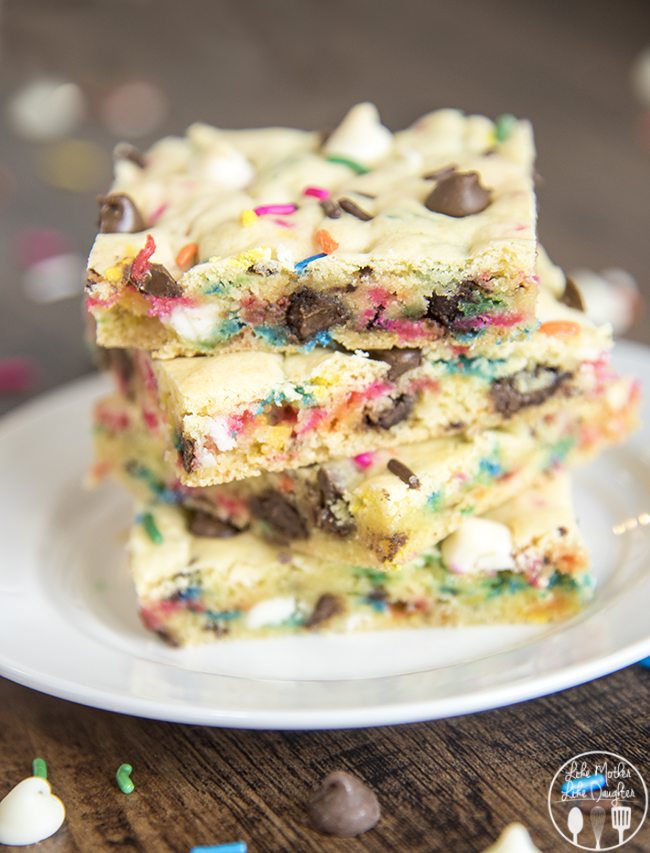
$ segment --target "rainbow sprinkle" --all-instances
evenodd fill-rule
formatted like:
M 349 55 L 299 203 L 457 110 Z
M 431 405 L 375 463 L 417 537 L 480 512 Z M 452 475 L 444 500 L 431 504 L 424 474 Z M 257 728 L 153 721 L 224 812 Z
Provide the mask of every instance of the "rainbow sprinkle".
M 255 207 L 253 211 L 257 216 L 272 215 L 287 215 L 293 213 L 297 210 L 297 206 L 294 204 L 268 204 Z
M 346 166 L 355 172 L 356 174 L 361 175 L 368 173 L 370 170 L 361 164 L 349 158 L 337 155 L 331 155 L 326 158 L 328 162 L 329 162 Z
M 163 541 L 163 537 L 152 514 L 148 512 L 145 512 L 140 519 L 146 533 L 154 544 L 161 544 Z
M 331 194 L 330 191 L 324 188 L 312 186 L 308 186 L 303 191 L 303 195 L 308 196 L 314 197 L 320 200 L 324 200 L 329 198 Z
M 297 273 L 301 273 L 305 270 L 308 265 L 317 260 L 327 256 L 325 252 L 322 252 L 306 258 L 296 263 L 294 268 Z

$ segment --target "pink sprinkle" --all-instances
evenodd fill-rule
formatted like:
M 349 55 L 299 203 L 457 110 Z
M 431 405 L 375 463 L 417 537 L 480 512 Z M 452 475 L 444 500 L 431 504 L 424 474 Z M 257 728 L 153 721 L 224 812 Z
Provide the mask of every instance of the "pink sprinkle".
M 286 229 L 293 229 L 295 226 L 295 224 L 279 218 L 276 218 L 272 220 L 277 225 Z
M 168 317 L 177 307 L 194 307 L 196 304 L 196 300 L 190 296 L 168 297 L 147 296 L 151 306 L 148 311 L 148 316 L 161 317 Z
M 142 413 L 143 415 L 143 419 L 146 425 L 150 430 L 155 431 L 158 425 L 158 419 L 155 413 L 147 409 L 143 409 Z
M 364 470 L 372 466 L 374 457 L 374 452 L 365 452 L 353 457 L 353 462 L 359 469 Z
M 303 195 L 314 197 L 323 200 L 328 199 L 331 195 L 330 191 L 324 188 L 312 186 L 309 186 L 303 190 Z
M 272 214 L 273 215 L 286 215 L 294 213 L 297 209 L 296 204 L 271 204 L 259 206 L 254 208 L 256 215 L 260 216 Z
M 35 363 L 30 359 L 22 357 L 7 358 L 0 361 L 0 393 L 17 393 L 26 391 L 35 384 Z
M 169 206 L 167 202 L 166 202 L 157 207 L 150 216 L 149 221 L 149 225 L 152 225 L 158 221 L 164 213 Z

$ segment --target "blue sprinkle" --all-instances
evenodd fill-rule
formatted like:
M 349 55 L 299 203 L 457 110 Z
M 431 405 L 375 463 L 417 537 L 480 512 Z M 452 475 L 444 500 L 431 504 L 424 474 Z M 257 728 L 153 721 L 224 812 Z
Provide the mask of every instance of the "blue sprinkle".
M 640 661 L 639 660 L 640 665 L 648 669 L 650 669 L 650 657 L 648 657 L 644 659 Z
M 498 461 L 487 459 L 481 459 L 479 466 L 479 472 L 497 478 L 502 472 L 502 467 Z
M 363 603 L 370 606 L 374 610 L 379 613 L 382 613 L 386 611 L 388 606 L 384 599 L 379 599 L 368 596 L 363 598 Z
M 247 853 L 247 842 L 239 841 L 222 844 L 207 846 L 200 846 L 191 848 L 190 853 Z
M 427 501 L 427 506 L 432 510 L 436 511 L 440 509 L 442 501 L 442 491 L 434 491 L 428 496 Z
M 202 594 L 202 588 L 194 586 L 188 586 L 185 590 L 181 591 L 177 594 L 177 598 L 182 601 L 195 601 L 201 598 Z
M 570 780 L 564 783 L 561 788 L 561 793 L 573 797 L 606 787 L 607 782 L 606 778 L 604 774 L 597 774 L 592 776 Z
M 311 352 L 316 346 L 327 347 L 331 344 L 332 340 L 331 334 L 327 331 L 320 331 L 314 335 L 314 337 L 302 348 L 304 352 Z
M 272 326 L 264 326 L 261 325 L 253 327 L 254 334 L 261 338 L 271 345 L 276 346 L 283 346 L 286 342 L 286 336 L 285 332 Z
M 319 253 L 306 258 L 295 264 L 294 270 L 298 273 L 302 273 L 306 268 L 310 264 L 316 260 L 326 257 L 326 253 Z
M 237 610 L 227 611 L 220 611 L 206 610 L 206 616 L 211 619 L 217 621 L 231 621 L 241 616 L 241 611 Z

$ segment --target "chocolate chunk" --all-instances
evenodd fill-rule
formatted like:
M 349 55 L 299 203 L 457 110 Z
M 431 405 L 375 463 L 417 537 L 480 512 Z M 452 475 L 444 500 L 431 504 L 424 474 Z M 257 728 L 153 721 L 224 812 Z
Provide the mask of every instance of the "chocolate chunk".
M 154 631 L 155 634 L 169 646 L 175 648 L 180 647 L 180 644 L 176 638 L 167 629 L 161 628 Z
M 329 474 L 324 468 L 320 468 L 317 473 L 318 497 L 318 503 L 315 515 L 314 523 L 321 529 L 343 538 L 353 534 L 356 529 L 356 524 L 350 512 L 349 506 L 341 491 L 334 482 Z
M 454 165 L 449 165 L 430 172 L 422 176 L 424 180 L 430 180 L 439 181 L 445 179 L 450 176 L 455 172 L 457 167 Z
M 141 292 L 157 297 L 164 297 L 168 298 L 179 297 L 182 293 L 181 289 L 176 281 L 166 268 L 162 265 L 157 263 L 150 263 L 147 269 L 142 276 L 136 282 L 131 276 L 128 280 Z
M 135 146 L 129 143 L 124 142 L 120 142 L 113 148 L 113 158 L 115 162 L 122 160 L 127 160 L 143 170 L 146 166 L 146 161 L 144 156 L 140 150 Z
M 411 413 L 415 400 L 412 395 L 401 394 L 387 406 L 383 409 L 376 413 L 367 413 L 365 420 L 370 425 L 384 429 L 388 429 L 407 419 Z
M 305 627 L 312 628 L 317 626 L 343 612 L 344 608 L 340 598 L 330 593 L 324 593 L 318 599 L 311 614 L 305 623 Z
M 98 225 L 100 233 L 134 233 L 144 230 L 146 226 L 143 217 L 132 199 L 126 193 L 117 193 L 98 197 L 100 207 Z
M 425 201 L 425 206 L 431 211 L 458 218 L 478 213 L 487 208 L 491 201 L 491 192 L 481 185 L 478 173 L 474 172 L 468 172 L 460 173 L 454 172 L 438 182 Z
M 276 274 L 279 270 L 279 265 L 276 261 L 272 260 L 265 262 L 257 262 L 248 267 L 247 271 L 248 273 L 266 277 Z
M 380 540 L 377 544 L 376 551 L 379 555 L 382 562 L 388 561 L 392 561 L 400 549 L 405 545 L 408 540 L 407 534 L 401 533 L 393 533 L 390 537 L 386 537 Z
M 391 366 L 387 376 L 390 381 L 394 381 L 407 372 L 419 366 L 422 362 L 422 350 L 414 348 L 396 348 L 386 349 L 369 350 L 368 354 L 371 359 L 384 361 Z
M 336 219 L 340 218 L 343 212 L 337 203 L 330 199 L 326 199 L 321 202 L 321 207 L 327 217 L 332 219 Z
M 474 281 L 465 281 L 458 285 L 455 291 L 447 296 L 433 293 L 428 299 L 427 317 L 432 320 L 453 331 L 462 331 L 466 317 L 461 308 L 461 303 L 477 302 L 481 297 Z
M 349 313 L 346 307 L 337 297 L 316 292 L 309 287 L 303 286 L 294 292 L 290 297 L 285 320 L 287 326 L 300 342 L 305 342 L 318 332 L 327 330 L 333 326 L 338 325 L 348 319 Z
M 585 303 L 581 292 L 574 280 L 568 276 L 565 277 L 565 288 L 563 293 L 560 298 L 560 302 L 576 310 L 584 312 L 585 310 Z
M 194 469 L 196 464 L 195 451 L 195 443 L 193 439 L 183 436 L 180 440 L 180 452 L 184 469 L 189 475 Z
M 352 199 L 345 197 L 338 200 L 338 203 L 341 209 L 362 221 L 371 221 L 374 217 L 355 203 Z
M 319 789 L 311 798 L 307 807 L 309 819 L 312 827 L 321 832 L 342 837 L 352 837 L 362 834 L 376 825 L 381 814 L 378 800 L 374 792 L 355 776 L 345 771 L 334 771 L 327 776 Z
M 532 371 L 523 370 L 511 376 L 495 380 L 491 385 L 490 393 L 495 409 L 506 418 L 510 417 L 523 408 L 541 404 L 554 394 L 571 375 L 569 372 L 561 372 L 556 368 L 539 365 Z
M 283 495 L 279 491 L 270 490 L 255 496 L 250 500 L 250 509 L 254 516 L 267 524 L 273 533 L 284 539 L 305 539 L 308 534 L 306 524 L 295 506 Z
M 199 537 L 214 538 L 229 538 L 236 535 L 241 532 L 237 527 L 221 520 L 209 513 L 201 510 L 193 510 L 190 515 L 188 526 L 189 531 L 194 535 Z
M 421 484 L 417 476 L 411 469 L 399 460 L 395 458 L 391 458 L 387 464 L 387 470 L 396 476 L 411 489 L 419 489 Z

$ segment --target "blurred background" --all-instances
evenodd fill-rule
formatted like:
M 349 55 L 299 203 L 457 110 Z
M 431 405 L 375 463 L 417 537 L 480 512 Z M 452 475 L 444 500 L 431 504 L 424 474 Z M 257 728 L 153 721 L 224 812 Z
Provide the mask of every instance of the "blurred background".
M 4 0 L 0 0 L 0 395 L 0 411 L 92 368 L 82 340 L 81 295 L 85 259 L 96 230 L 96 194 L 106 190 L 111 178 L 111 148 L 122 139 L 144 148 L 161 135 L 181 133 L 192 121 L 203 120 L 226 128 L 283 124 L 308 128 L 332 128 L 357 100 L 375 101 L 387 126 L 398 130 L 429 110 L 449 105 L 495 117 L 506 112 L 533 119 L 537 138 L 541 238 L 554 259 L 573 272 L 586 293 L 590 312 L 613 320 L 630 336 L 650 343 L 650 322 L 638 293 L 650 293 L 650 4 L 647 0 L 453 0 L 326 0 Z

